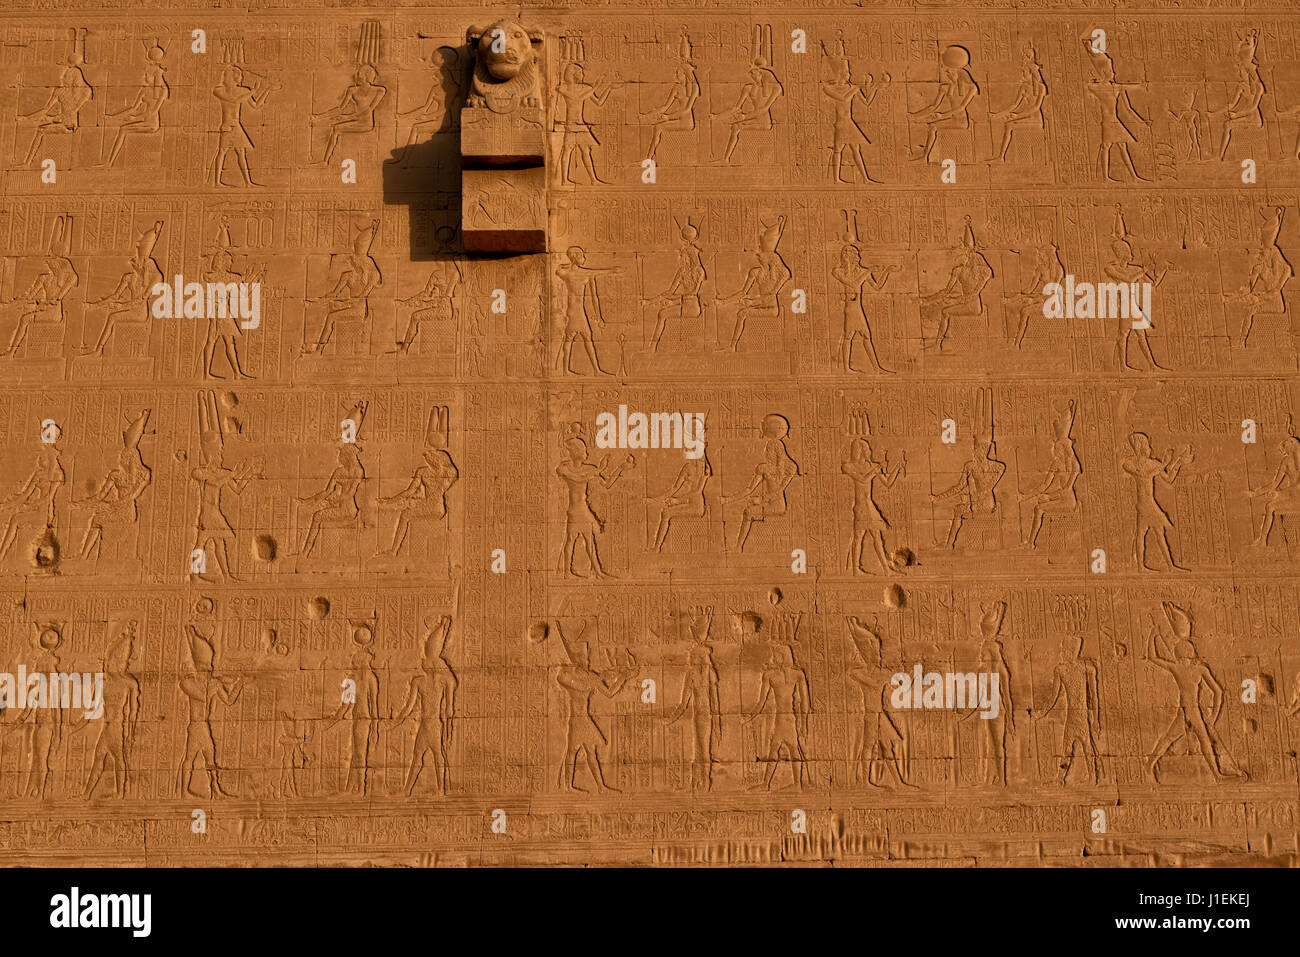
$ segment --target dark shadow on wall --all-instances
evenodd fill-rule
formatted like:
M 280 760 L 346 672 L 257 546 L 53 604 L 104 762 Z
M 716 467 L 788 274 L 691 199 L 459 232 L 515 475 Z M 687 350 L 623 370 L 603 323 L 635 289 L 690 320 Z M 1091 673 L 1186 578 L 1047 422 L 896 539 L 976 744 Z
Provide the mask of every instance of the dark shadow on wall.
M 409 234 L 409 256 L 412 262 L 438 261 L 463 256 L 464 252 L 460 237 L 461 197 L 459 119 L 468 83 L 468 54 L 463 47 L 440 46 L 433 52 L 432 63 L 436 70 L 434 81 L 422 106 L 412 109 L 398 119 L 409 123 L 406 144 L 395 149 L 382 166 L 384 204 L 408 206 Z

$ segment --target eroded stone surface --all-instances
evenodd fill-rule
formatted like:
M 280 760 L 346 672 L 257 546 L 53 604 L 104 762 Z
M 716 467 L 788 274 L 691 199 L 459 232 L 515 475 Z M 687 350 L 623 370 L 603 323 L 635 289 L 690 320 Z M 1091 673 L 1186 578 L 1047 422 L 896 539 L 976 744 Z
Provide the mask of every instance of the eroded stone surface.
M 16 706 L 0 712 L 0 824 L 10 863 L 233 864 L 736 862 L 1294 863 L 1300 663 L 1296 541 L 1300 512 L 1293 265 L 1300 255 L 1295 16 L 1220 5 L 1196 10 L 753 6 L 301 7 L 228 13 L 190 4 L 133 12 L 14 0 L 0 17 L 5 119 L 0 148 L 0 671 L 102 673 L 103 715 Z M 491 51 L 493 21 L 505 16 L 506 46 Z

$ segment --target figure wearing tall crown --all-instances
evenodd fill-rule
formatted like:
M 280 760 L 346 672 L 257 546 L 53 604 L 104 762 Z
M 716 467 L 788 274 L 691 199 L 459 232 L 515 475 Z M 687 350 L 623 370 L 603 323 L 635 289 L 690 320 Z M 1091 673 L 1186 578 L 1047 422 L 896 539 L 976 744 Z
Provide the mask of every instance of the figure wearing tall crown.
M 65 319 L 63 304 L 65 298 L 78 283 L 79 277 L 70 259 L 72 219 L 69 214 L 56 217 L 52 226 L 46 254 L 42 259 L 43 268 L 24 292 L 11 300 L 18 303 L 20 312 L 18 323 L 7 347 L 0 353 L 0 357 L 15 356 L 25 343 L 33 323 L 63 323 Z
M 163 273 L 153 255 L 164 221 L 158 220 L 140 236 L 133 256 L 113 292 L 97 300 L 86 302 L 87 306 L 108 305 L 104 324 L 94 345 L 80 348 L 82 353 L 101 356 L 118 323 L 147 324 L 150 317 L 149 301 L 154 286 L 163 280 Z
M 61 434 L 56 425 L 51 440 L 47 440 L 43 427 L 41 440 L 32 470 L 17 488 L 0 499 L 0 515 L 7 515 L 4 529 L 0 534 L 0 561 L 6 557 L 15 544 L 19 530 L 24 523 L 29 522 L 44 530 L 44 537 L 51 537 L 56 526 L 56 496 L 66 481 L 66 474 L 62 465 L 58 444 Z
M 218 315 L 209 315 L 202 353 L 202 369 L 206 378 L 226 378 L 217 373 L 214 366 L 218 344 L 222 346 L 231 374 L 238 379 L 250 379 L 255 377 L 244 371 L 240 363 L 237 344 L 242 332 L 237 316 L 220 309 Z M 204 256 L 205 263 L 201 278 L 206 283 L 240 283 L 257 282 L 261 275 L 247 276 L 235 269 L 228 221 L 223 217 L 218 229 L 215 241 Z
M 1158 289 L 1172 268 L 1172 262 L 1159 263 L 1149 252 L 1138 250 L 1134 235 L 1129 231 L 1121 205 L 1116 203 L 1112 239 L 1110 246 L 1112 257 L 1103 267 L 1103 272 L 1110 281 L 1131 285 L 1149 284 L 1152 290 Z M 1146 358 L 1152 369 L 1167 371 L 1167 367 L 1156 361 L 1147 332 L 1152 328 L 1149 302 L 1146 307 L 1138 304 L 1137 313 L 1141 321 L 1136 321 L 1126 318 L 1122 321 L 1117 346 L 1119 360 L 1124 370 L 1142 371 L 1130 361 L 1130 345 L 1135 339 L 1142 356 Z
M 338 105 L 323 112 L 312 114 L 310 121 L 311 127 L 328 126 L 328 133 L 322 156 L 316 165 L 330 165 L 344 134 L 368 133 L 376 129 L 376 111 L 389 90 L 380 80 L 378 69 L 382 38 L 380 21 L 371 19 L 362 22 L 356 56 L 356 69 L 349 84 L 342 93 Z
M 1242 320 L 1241 346 L 1246 347 L 1257 316 L 1285 317 L 1286 311 L 1284 290 L 1295 272 L 1278 244 L 1284 211 L 1283 207 L 1277 207 L 1260 229 L 1259 244 L 1252 259 L 1247 280 L 1234 294 L 1228 297 L 1229 301 L 1241 304 L 1246 313 Z
M 135 525 L 139 517 L 138 501 L 151 483 L 152 471 L 144 462 L 140 449 L 151 413 L 151 409 L 144 409 L 123 432 L 123 446 L 113 467 L 89 496 L 73 502 L 74 506 L 86 507 L 91 511 L 80 547 L 80 558 L 88 560 L 101 555 L 105 527 L 126 530 Z
M 1174 636 L 1173 655 L 1168 655 L 1162 644 L 1159 622 L 1155 621 L 1150 637 L 1149 661 L 1174 677 L 1178 698 L 1173 720 L 1152 750 L 1147 763 L 1147 773 L 1150 780 L 1159 784 L 1158 764 L 1174 743 L 1190 733 L 1198 742 L 1201 757 L 1216 781 L 1243 780 L 1248 776 L 1238 765 L 1233 772 L 1224 771 L 1224 765 L 1230 762 L 1226 749 L 1214 728 L 1224 706 L 1226 693 L 1207 664 L 1198 654 L 1192 638 L 1193 622 L 1188 612 L 1168 600 L 1161 603 L 1166 620 Z M 1208 702 L 1204 700 L 1203 689 L 1209 691 Z
M 445 655 L 445 648 L 451 633 L 453 617 L 445 614 L 427 629 L 420 674 L 411 680 L 406 700 L 396 719 L 398 725 L 415 715 L 419 719 L 413 749 L 404 787 L 408 796 L 412 793 L 427 760 L 431 760 L 437 794 L 445 794 L 449 787 L 449 752 L 454 728 L 455 698 L 458 680 Z
M 1260 76 L 1256 55 L 1259 31 L 1253 30 L 1240 39 L 1234 55 L 1238 78 L 1228 102 L 1222 109 L 1210 111 L 1224 116 L 1224 124 L 1219 153 L 1220 160 L 1225 159 L 1228 147 L 1234 134 L 1244 134 L 1251 130 L 1259 130 L 1264 126 L 1261 105 L 1264 96 L 1267 91 Z
M 933 293 L 921 297 L 920 302 L 925 311 L 938 312 L 937 331 L 933 340 L 923 340 L 923 345 L 943 351 L 947 340 L 952 319 L 983 316 L 985 307 L 982 298 L 982 293 L 994 275 L 993 269 L 980 251 L 974 236 L 971 219 L 968 215 L 964 220 L 959 246 L 953 252 L 953 262 L 946 285 Z
M 1035 547 L 1046 518 L 1067 514 L 1080 508 L 1075 487 L 1082 472 L 1082 467 L 1071 436 L 1076 407 L 1074 399 L 1070 399 L 1065 409 L 1052 423 L 1053 439 L 1050 450 L 1048 466 L 1042 482 L 1036 490 L 1019 496 L 1021 501 L 1032 501 L 1033 507 L 1030 530 L 1021 544 L 1030 548 Z
M 217 675 L 215 668 L 215 648 L 213 642 L 217 627 L 215 602 L 205 596 L 196 602 L 193 619 L 184 627 L 193 669 L 180 679 L 180 689 L 189 701 L 184 755 L 179 771 L 178 790 L 180 794 L 198 797 L 232 796 L 222 786 L 219 775 L 220 771 L 211 721 L 214 702 L 219 701 L 228 706 L 235 704 L 242 692 L 243 678 L 228 679 Z M 194 774 L 201 769 L 207 773 L 209 789 L 206 795 L 194 790 Z
M 1100 145 L 1097 156 L 1098 176 L 1109 181 L 1118 181 L 1111 173 L 1111 153 L 1118 147 L 1123 167 L 1134 180 L 1145 182 L 1151 181 L 1137 173 L 1130 147 L 1138 142 L 1128 125 L 1134 121 L 1150 127 L 1150 120 L 1139 113 L 1130 98 L 1130 90 L 1143 88 L 1143 84 L 1118 82 L 1114 60 L 1105 49 L 1098 52 L 1091 39 L 1084 39 L 1083 43 L 1089 54 L 1093 74 L 1084 90 L 1096 103 L 1100 111 Z
M 138 624 L 137 619 L 117 619 L 108 621 L 110 643 L 104 655 L 104 693 L 102 701 L 102 716 L 92 758 L 91 768 L 84 795 L 85 800 L 90 799 L 106 771 L 112 769 L 113 795 L 118 798 L 126 798 L 131 755 L 140 709 L 140 681 L 130 670 Z
M 996 489 L 1006 472 L 1007 464 L 996 458 L 993 415 L 993 397 L 991 389 L 981 389 L 977 392 L 971 458 L 964 463 L 958 480 L 949 488 L 931 495 L 932 503 L 951 503 L 952 515 L 944 545 L 951 550 L 956 548 L 959 534 L 965 522 L 978 516 L 996 518 L 999 505 Z
M 376 557 L 396 558 L 407 541 L 412 521 L 419 519 L 431 519 L 437 523 L 444 523 L 448 517 L 447 494 L 459 478 L 459 472 L 447 449 L 449 433 L 449 409 L 445 406 L 437 406 L 430 412 L 422 464 L 416 468 L 408 485 L 395 495 L 380 499 L 380 506 L 397 506 L 398 513 L 391 546 Z
M 694 60 L 689 35 L 684 27 L 679 39 L 678 52 L 673 84 L 663 105 L 644 115 L 653 131 L 646 157 L 654 160 L 666 132 L 681 131 L 694 131 L 696 127 L 695 107 L 701 96 L 701 87 L 698 76 L 698 68 Z
M 158 42 L 150 46 L 146 44 L 146 62 L 143 83 L 132 104 L 124 110 L 107 114 L 109 118 L 125 117 L 120 122 L 112 145 L 102 166 L 112 167 L 119 156 L 129 134 L 148 134 L 158 132 L 161 128 L 161 109 L 170 96 L 170 89 L 163 64 L 165 50 Z
M 342 255 L 345 265 L 332 288 L 326 294 L 307 300 L 312 303 L 325 301 L 326 310 L 321 329 L 316 341 L 302 350 L 303 356 L 320 354 L 332 340 L 338 321 L 359 320 L 363 322 L 369 317 L 369 296 L 383 281 L 383 276 L 371 252 L 380 220 L 376 218 L 359 227 L 353 239 L 351 253 Z
M 224 423 L 217 409 L 215 394 L 209 390 L 199 395 L 200 464 L 190 472 L 191 482 L 198 486 L 199 505 L 193 561 L 201 557 L 195 576 L 209 580 L 213 571 L 208 562 L 215 562 L 216 570 L 228 580 L 237 581 L 230 552 L 236 541 L 236 534 L 224 511 L 221 494 L 228 488 L 240 495 L 253 478 L 260 476 L 262 462 L 259 458 L 245 459 L 233 468 L 227 467 L 224 458 Z
M 1007 736 L 1015 733 L 1015 718 L 1014 701 L 1011 690 L 1011 673 L 1005 656 L 1001 633 L 1007 607 L 1006 602 L 999 600 L 982 606 L 982 616 L 979 624 L 981 643 L 977 668 L 982 672 L 997 676 L 997 701 L 995 714 L 982 714 L 978 724 L 983 733 L 980 738 L 980 763 L 985 784 L 1007 786 Z M 968 717 L 977 708 L 973 707 L 962 718 Z
M 747 270 L 745 280 L 737 291 L 717 299 L 720 304 L 740 299 L 731 341 L 732 351 L 738 351 L 748 319 L 779 319 L 781 315 L 781 293 L 793 275 L 778 249 L 787 221 L 781 214 L 773 224 L 759 222 L 763 228 L 759 235 L 758 248 L 755 252 L 753 265 Z
M 354 527 L 360 515 L 360 504 L 358 494 L 366 478 L 366 472 L 360 456 L 361 448 L 359 441 L 368 403 L 365 399 L 355 403 L 344 420 L 344 432 L 336 456 L 336 465 L 320 491 L 297 499 L 298 504 L 308 507 L 311 511 L 308 527 L 299 555 L 309 558 L 318 543 L 324 529 Z

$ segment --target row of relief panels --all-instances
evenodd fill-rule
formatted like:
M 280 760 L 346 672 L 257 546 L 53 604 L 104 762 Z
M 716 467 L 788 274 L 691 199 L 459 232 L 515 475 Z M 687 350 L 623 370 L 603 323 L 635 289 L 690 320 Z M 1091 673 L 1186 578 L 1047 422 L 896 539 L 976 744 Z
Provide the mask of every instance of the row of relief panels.
M 1 504 L 0 574 L 51 581 L 251 582 L 263 585 L 306 580 L 441 578 L 488 569 L 594 583 L 608 575 L 640 582 L 761 574 L 888 581 L 989 575 L 986 558 L 998 559 L 997 576 L 1090 577 L 1113 573 L 1153 578 L 1286 574 L 1296 542 L 1300 456 L 1288 379 L 1246 379 L 1158 386 L 892 385 L 870 390 L 770 389 L 434 389 L 233 391 L 133 389 L 84 394 L 11 392 L 2 401 L 6 466 Z
M 587 593 L 553 591 L 506 610 L 502 584 L 486 581 L 469 587 L 377 592 L 345 586 L 321 595 L 303 588 L 243 599 L 150 590 L 129 596 L 95 593 L 73 602 L 55 595 L 8 595 L 7 673 L 104 672 L 104 714 L 81 736 L 76 713 L 18 712 L 0 750 L 8 797 L 75 801 L 85 794 L 160 800 L 193 798 L 448 797 L 534 792 L 671 793 L 815 792 L 862 796 L 888 784 L 893 797 L 925 805 L 961 789 L 1026 791 L 1051 804 L 1062 788 L 1098 795 L 1129 789 L 1147 801 L 1177 784 L 1206 794 L 1261 798 L 1294 782 L 1299 656 L 1291 639 L 1300 609 L 1294 584 L 1229 588 L 1095 586 L 1083 588 L 925 586 L 897 610 L 844 586 L 643 588 L 612 585 L 598 603 Z M 999 674 L 1002 684 L 983 704 L 898 707 L 895 675 L 919 668 L 924 672 Z M 412 736 L 436 728 L 438 745 L 425 755 Z M 104 753 L 124 727 L 129 750 Z M 342 706 L 348 679 L 356 683 L 358 701 Z M 38 733 L 63 722 L 62 737 Z
M 111 381 L 216 382 L 250 376 L 266 382 L 551 379 L 612 376 L 621 380 L 819 376 L 831 381 L 956 376 L 979 367 L 1023 377 L 1114 375 L 1133 378 L 1295 369 L 1297 360 L 1290 292 L 1297 197 L 1199 194 L 1142 203 L 1084 204 L 1037 194 L 1004 204 L 986 197 L 931 196 L 846 209 L 841 198 L 813 201 L 705 198 L 694 194 L 651 202 L 620 200 L 552 211 L 553 254 L 473 261 L 454 254 L 454 219 L 437 228 L 403 208 L 272 201 L 204 209 L 183 200 L 15 203 L 0 218 L 0 339 L 0 381 L 51 386 Z M 451 239 L 446 249 L 420 254 L 415 233 Z
M 1203 182 L 1241 183 L 1242 159 L 1253 159 L 1265 183 L 1296 176 L 1297 45 L 1293 21 L 1266 16 L 1118 17 L 1109 9 L 1092 14 L 969 17 L 926 13 L 888 21 L 860 12 L 753 23 L 749 18 L 635 16 L 554 26 L 544 46 L 543 67 L 555 152 L 579 145 L 580 152 L 550 174 L 564 188 L 639 185 L 645 158 L 660 164 L 664 183 L 736 184 L 738 175 L 766 185 L 935 185 L 944 158 L 958 163 L 960 181 L 990 185 Z M 476 17 L 468 11 L 462 23 L 286 17 L 271 29 L 214 20 L 196 29 L 194 16 L 164 24 L 12 24 L 5 29 L 5 66 L 18 77 L 3 148 L 9 189 L 31 189 L 48 158 L 64 173 L 56 188 L 121 186 L 142 170 L 163 171 L 147 188 L 328 189 L 339 185 L 341 161 L 355 160 L 363 183 L 390 193 L 416 193 L 457 179 L 456 124 L 469 70 L 463 31 Z M 199 54 L 192 30 L 205 30 Z

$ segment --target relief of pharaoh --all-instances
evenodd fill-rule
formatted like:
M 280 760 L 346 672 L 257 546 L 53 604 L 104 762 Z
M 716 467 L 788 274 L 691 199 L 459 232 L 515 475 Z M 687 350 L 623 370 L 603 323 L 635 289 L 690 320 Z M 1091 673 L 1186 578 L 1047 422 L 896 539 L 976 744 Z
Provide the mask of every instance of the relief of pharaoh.
M 471 27 L 467 32 L 467 41 L 474 53 L 474 71 L 467 105 L 471 107 L 485 107 L 498 114 L 512 113 L 520 107 L 540 107 L 539 64 L 534 45 L 542 42 L 542 32 L 527 30 L 516 21 L 502 19 L 485 28 Z

